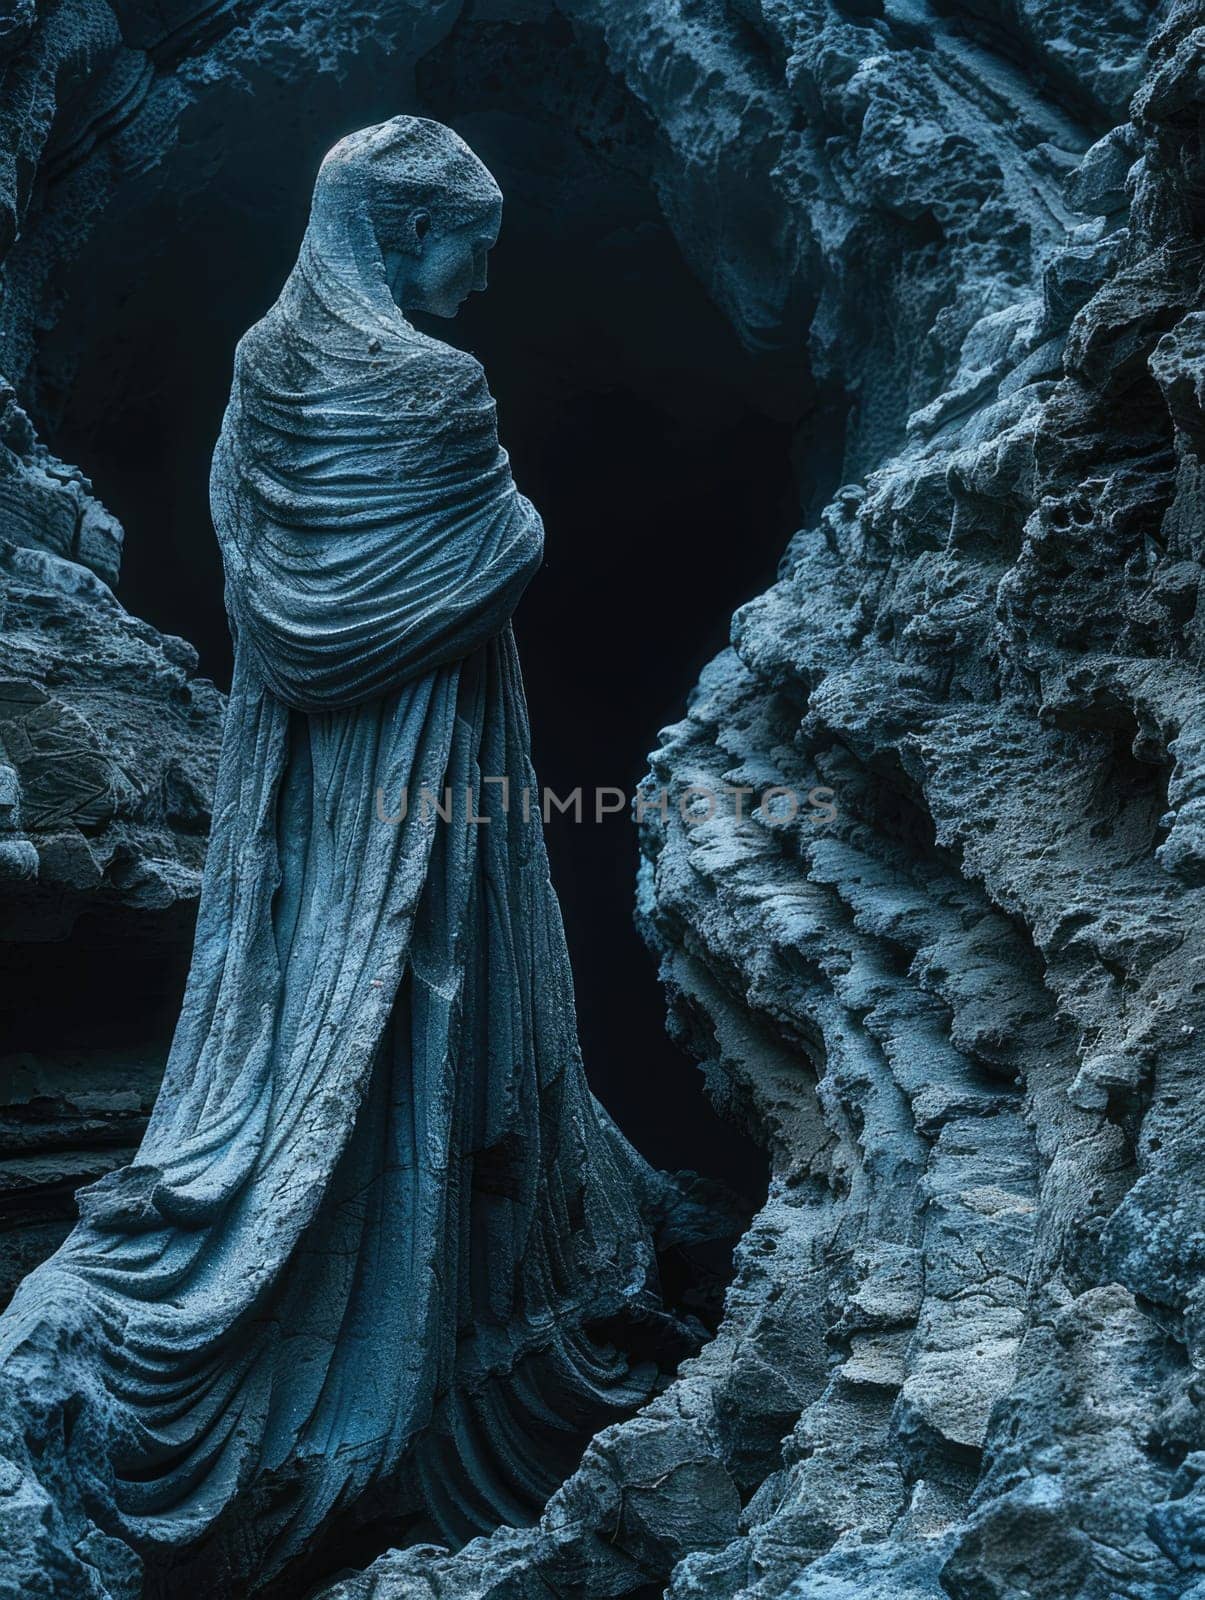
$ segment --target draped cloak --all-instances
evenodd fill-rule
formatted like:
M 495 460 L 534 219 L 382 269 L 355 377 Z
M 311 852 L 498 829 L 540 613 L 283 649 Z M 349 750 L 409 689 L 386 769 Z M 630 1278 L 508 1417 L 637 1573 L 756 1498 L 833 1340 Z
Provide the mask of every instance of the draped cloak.
M 582 1073 L 565 939 L 547 870 L 510 612 L 541 559 L 542 524 L 513 483 L 480 364 L 412 328 L 391 303 L 374 243 L 315 211 L 299 262 L 275 307 L 242 341 L 210 484 L 237 649 L 192 966 L 161 1093 L 135 1163 L 81 1192 L 81 1223 L 57 1254 L 28 1277 L 0 1325 L 0 1449 L 21 1465 L 63 1552 L 56 1597 L 177 1593 L 188 1576 L 208 1595 L 239 1593 L 278 1574 L 332 1522 L 411 1508 L 452 1541 L 530 1515 L 570 1467 L 590 1431 L 640 1402 L 652 1380 L 596 1334 L 646 1297 L 651 1253 L 638 1202 L 646 1171 L 592 1099 Z

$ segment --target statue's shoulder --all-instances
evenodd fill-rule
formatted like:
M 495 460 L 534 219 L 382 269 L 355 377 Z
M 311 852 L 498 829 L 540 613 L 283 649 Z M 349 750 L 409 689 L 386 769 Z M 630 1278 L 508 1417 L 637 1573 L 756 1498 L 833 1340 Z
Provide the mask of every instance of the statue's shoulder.
M 484 369 L 479 359 L 470 352 L 425 333 L 407 324 L 404 338 L 417 359 L 448 380 L 464 382 L 485 381 Z
M 407 329 L 405 348 L 407 387 L 413 404 L 420 407 L 432 406 L 492 404 L 484 369 L 480 361 L 471 353 L 414 329 Z
M 232 400 L 264 388 L 283 398 L 304 396 L 318 380 L 359 386 L 383 410 L 439 417 L 446 423 L 480 426 L 493 415 L 493 403 L 482 364 L 474 355 L 406 324 L 366 318 L 363 322 L 340 318 L 302 323 L 277 304 L 244 334 L 235 352 Z

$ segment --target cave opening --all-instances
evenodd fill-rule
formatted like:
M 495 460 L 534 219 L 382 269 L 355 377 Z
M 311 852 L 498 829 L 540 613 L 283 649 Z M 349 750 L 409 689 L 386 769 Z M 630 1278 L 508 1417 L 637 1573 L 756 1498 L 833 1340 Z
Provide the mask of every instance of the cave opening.
M 681 716 L 699 669 L 725 642 L 733 607 L 772 582 L 783 544 L 800 519 L 791 448 L 808 403 L 808 375 L 784 356 L 749 354 L 689 269 L 658 205 L 651 159 L 654 132 L 593 51 L 557 24 L 462 26 L 407 78 L 368 49 L 337 79 L 212 95 L 152 173 L 132 175 L 101 215 L 82 256 L 55 284 L 60 313 L 40 345 L 31 391 L 53 449 L 84 466 L 127 532 L 119 596 L 129 609 L 197 646 L 204 671 L 225 687 L 230 666 L 219 557 L 207 514 L 207 476 L 238 337 L 269 307 L 295 258 L 319 158 L 346 131 L 406 110 L 437 117 L 457 128 L 496 173 L 507 200 L 502 235 L 491 260 L 491 286 L 454 321 L 427 329 L 471 349 L 484 361 L 517 480 L 546 520 L 547 558 L 516 616 L 540 781 L 560 796 L 583 790 L 583 821 L 554 814 L 545 833 L 575 969 L 583 1050 L 594 1090 L 635 1143 L 659 1166 L 695 1168 L 755 1196 L 764 1186 L 764 1156 L 708 1106 L 698 1070 L 666 1036 L 662 988 L 632 920 L 636 833 L 626 812 L 594 820 L 593 795 L 605 787 L 631 796 L 660 727 Z

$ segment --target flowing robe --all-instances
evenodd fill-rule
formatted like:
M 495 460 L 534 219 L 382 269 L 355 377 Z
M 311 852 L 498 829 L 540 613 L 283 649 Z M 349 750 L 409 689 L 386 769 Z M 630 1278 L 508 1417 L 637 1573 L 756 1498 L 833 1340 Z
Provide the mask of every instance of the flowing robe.
M 65 1553 L 56 1597 L 177 1593 L 186 1577 L 218 1596 L 273 1578 L 337 1520 L 413 1508 L 451 1540 L 530 1515 L 570 1467 L 588 1432 L 637 1404 L 653 1380 L 591 1332 L 646 1302 L 651 1253 L 638 1202 L 646 1171 L 591 1098 L 581 1067 L 568 954 L 544 853 L 511 611 L 542 557 L 540 519 L 514 486 L 479 363 L 409 327 L 356 257 L 314 226 L 279 303 L 242 341 L 211 483 L 237 649 L 192 966 L 162 1090 L 136 1162 L 81 1192 L 81 1223 L 59 1252 L 27 1279 L 0 1325 L 0 1447 L 22 1466 Z

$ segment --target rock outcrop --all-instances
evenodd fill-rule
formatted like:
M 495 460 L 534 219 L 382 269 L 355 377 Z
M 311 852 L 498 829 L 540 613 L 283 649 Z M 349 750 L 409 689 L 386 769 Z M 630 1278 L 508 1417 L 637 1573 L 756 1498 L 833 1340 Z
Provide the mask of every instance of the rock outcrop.
M 73 1190 L 127 1160 L 137 1142 L 163 1066 L 170 1006 L 178 991 L 204 855 L 212 771 L 220 725 L 221 695 L 197 673 L 196 652 L 183 640 L 163 636 L 122 609 L 109 586 L 118 571 L 122 529 L 90 493 L 87 480 L 39 445 L 10 388 L 0 394 L 0 829 L 0 980 L 3 986 L 4 1041 L 0 1061 L 0 1298 L 5 1302 L 25 1270 L 60 1241 L 74 1215 Z
M 10 231 L 7 361 L 24 394 L 47 405 L 64 377 L 36 360 L 63 268 L 101 208 L 190 172 L 193 192 L 226 160 L 222 118 L 244 134 L 246 87 L 274 103 L 311 79 L 356 84 L 390 52 L 401 95 L 425 53 L 503 51 L 570 22 L 580 59 L 605 80 L 689 263 L 770 374 L 807 367 L 797 459 L 808 515 L 771 590 L 736 613 L 731 647 L 705 670 L 684 720 L 661 735 L 650 779 L 673 803 L 644 810 L 638 919 L 662 966 L 672 1030 L 700 1063 L 712 1100 L 771 1153 L 771 1195 L 741 1245 L 719 1334 L 639 1416 L 599 1436 L 534 1529 L 504 1529 L 453 1554 L 423 1546 L 390 1552 L 326 1589 L 328 1600 L 540 1600 L 550 1592 L 695 1600 L 1202 1600 L 1204 1563 L 1200 1128 L 1205 1112 L 1205 716 L 1200 682 L 1205 422 L 1205 8 L 1192 0 L 607 0 L 343 9 L 322 16 L 306 1 L 151 18 L 92 5 L 13 14 L 2 147 Z M 8 552 L 0 817 L 7 938 L 40 939 L 27 915 L 167 915 L 193 892 L 218 704 L 181 647 L 130 619 L 110 597 L 118 536 L 82 479 L 44 452 L 9 399 L 0 495 L 22 495 Z M 22 1147 L 29 1174 L 67 1124 L 59 1087 L 25 1094 L 18 1121 L 50 1142 Z M 768 788 L 832 791 L 833 816 L 755 804 Z M 86 1111 L 116 1146 L 138 1115 L 99 1092 Z M 689 788 L 753 793 L 703 820 L 677 802 Z M 580 135 L 602 147 L 612 125 L 583 90 Z

